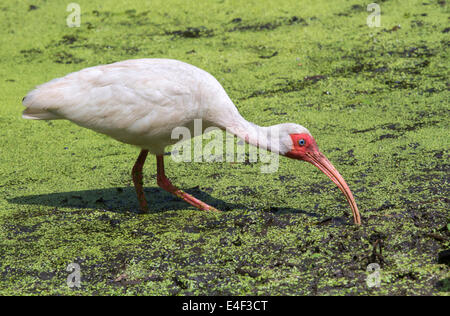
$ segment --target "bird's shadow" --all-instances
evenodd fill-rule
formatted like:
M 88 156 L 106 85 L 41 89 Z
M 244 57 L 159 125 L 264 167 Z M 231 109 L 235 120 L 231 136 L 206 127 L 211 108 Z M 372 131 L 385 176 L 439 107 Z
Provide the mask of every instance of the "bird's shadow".
M 41 205 L 53 207 L 65 207 L 81 209 L 104 209 L 112 212 L 123 213 L 132 212 L 139 213 L 139 210 L 135 191 L 133 187 L 119 187 L 113 188 L 64 192 L 22 196 L 6 199 L 11 203 L 25 205 Z M 158 187 L 148 187 L 144 189 L 147 201 L 151 212 L 157 212 L 170 211 L 190 208 L 196 209 L 179 198 Z M 228 211 L 238 209 L 253 209 L 247 205 L 236 203 L 230 203 L 213 197 L 206 192 L 201 190 L 197 187 L 184 190 L 188 193 L 208 204 L 222 211 Z M 297 209 L 278 207 L 271 207 L 266 210 L 275 213 L 298 213 L 313 217 L 319 217 L 318 214 L 312 213 Z

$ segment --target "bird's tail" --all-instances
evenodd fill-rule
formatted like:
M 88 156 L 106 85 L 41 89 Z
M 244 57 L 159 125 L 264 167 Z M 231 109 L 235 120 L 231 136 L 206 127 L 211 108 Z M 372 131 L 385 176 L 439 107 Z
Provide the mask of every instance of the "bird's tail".
M 25 96 L 22 101 L 23 105 L 27 108 L 22 112 L 22 118 L 26 119 L 39 120 L 49 120 L 60 119 L 60 117 L 54 113 L 49 109 L 48 103 L 51 103 L 51 99 L 44 98 L 47 93 L 38 87 L 38 88 L 32 91 Z M 43 87 L 44 85 L 40 86 Z
M 39 120 L 51 120 L 58 119 L 60 118 L 56 115 L 43 109 L 35 108 L 27 108 L 23 111 L 22 116 L 22 118 L 26 119 Z

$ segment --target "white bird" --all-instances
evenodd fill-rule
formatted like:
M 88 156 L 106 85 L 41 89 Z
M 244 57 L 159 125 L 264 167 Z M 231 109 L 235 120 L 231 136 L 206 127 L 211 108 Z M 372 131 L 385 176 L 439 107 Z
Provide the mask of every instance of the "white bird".
M 355 224 L 361 224 L 359 211 L 351 192 L 344 179 L 323 154 L 321 154 L 314 139 L 306 128 L 300 125 L 288 123 L 265 127 L 261 127 L 249 122 L 243 118 L 219 82 L 210 74 L 194 66 L 180 61 L 167 59 L 136 59 L 87 68 L 50 81 L 35 88 L 22 100 L 25 107 L 22 117 L 26 119 L 41 120 L 67 119 L 79 125 L 107 135 L 122 142 L 140 147 L 141 152 L 132 170 L 132 176 L 142 212 L 148 212 L 148 206 L 143 192 L 142 168 L 149 151 L 157 157 L 157 185 L 203 211 L 216 209 L 175 187 L 165 175 L 163 155 L 166 147 L 178 142 L 170 136 L 174 128 L 183 126 L 192 130 L 194 119 L 202 119 L 203 128 L 214 126 L 232 133 L 250 144 L 290 158 L 307 161 L 315 165 L 331 179 L 345 195 L 351 207 Z

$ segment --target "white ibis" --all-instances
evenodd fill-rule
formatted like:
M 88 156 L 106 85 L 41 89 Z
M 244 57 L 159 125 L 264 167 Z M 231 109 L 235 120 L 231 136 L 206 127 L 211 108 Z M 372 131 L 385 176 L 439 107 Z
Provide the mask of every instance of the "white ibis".
M 195 119 L 201 119 L 204 127 L 214 126 L 232 133 L 250 144 L 290 158 L 310 162 L 327 175 L 339 188 L 344 194 L 352 210 L 355 224 L 361 224 L 360 215 L 351 191 L 343 178 L 330 162 L 319 150 L 315 140 L 307 129 L 300 125 L 288 123 L 265 127 L 261 127 L 249 122 L 243 118 L 218 81 L 210 74 L 196 67 L 180 61 L 165 59 L 135 59 L 87 68 L 50 81 L 37 87 L 22 100 L 26 108 L 21 116 L 26 119 L 44 120 L 67 119 L 79 125 L 107 135 L 122 142 L 140 147 L 141 151 L 132 171 L 132 176 L 141 210 L 148 213 L 148 206 L 143 192 L 142 169 L 148 153 L 156 154 L 157 164 L 157 185 L 203 211 L 216 209 L 175 187 L 165 175 L 163 157 L 166 146 L 174 144 L 177 140 L 172 139 L 171 130 L 182 125 L 191 129 Z

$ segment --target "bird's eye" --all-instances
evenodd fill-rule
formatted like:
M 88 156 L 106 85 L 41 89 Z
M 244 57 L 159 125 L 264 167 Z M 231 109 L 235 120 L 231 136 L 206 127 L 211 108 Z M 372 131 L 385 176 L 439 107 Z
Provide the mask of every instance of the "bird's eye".
M 300 146 L 304 146 L 306 142 L 305 141 L 304 139 L 300 139 L 298 142 L 298 143 Z

